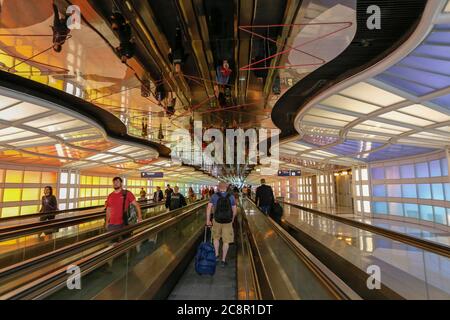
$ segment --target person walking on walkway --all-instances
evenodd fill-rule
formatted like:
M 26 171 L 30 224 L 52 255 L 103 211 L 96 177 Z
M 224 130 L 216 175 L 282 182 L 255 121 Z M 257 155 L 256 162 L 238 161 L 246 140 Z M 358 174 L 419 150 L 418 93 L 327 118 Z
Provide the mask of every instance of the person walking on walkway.
M 166 198 L 166 208 L 169 208 L 170 211 L 177 209 L 178 209 L 187 205 L 186 200 L 186 198 L 180 193 L 179 192 L 179 187 L 175 185 L 173 192 L 168 194 L 170 195 Z
M 158 186 L 157 185 L 156 190 L 153 195 L 153 202 L 158 203 L 156 202 L 160 202 L 164 199 L 164 195 L 161 189 L 162 188 Z
M 261 179 L 261 185 L 256 189 L 256 193 L 255 200 L 257 206 L 267 215 L 270 211 L 274 202 L 274 198 L 273 191 L 271 187 L 265 184 L 266 183 L 265 179 Z
M 114 191 L 108 196 L 106 206 L 106 229 L 109 231 L 118 230 L 124 227 L 125 225 L 123 220 L 124 210 L 127 210 L 130 205 L 134 205 L 136 207 L 137 215 L 137 222 L 141 222 L 142 218 L 141 209 L 133 193 L 123 189 L 123 183 L 122 178 L 116 176 L 113 180 L 113 185 Z
M 220 239 L 222 239 L 222 253 L 221 262 L 222 268 L 227 265 L 226 259 L 229 247 L 229 244 L 234 242 L 233 222 L 237 214 L 237 210 L 236 201 L 233 195 L 227 192 L 227 184 L 224 182 L 220 182 L 218 186 L 218 192 L 212 195 L 207 207 L 206 218 L 206 226 L 212 226 L 212 234 L 217 261 L 219 261 L 219 253 Z M 211 219 L 211 214 L 214 208 L 213 222 Z

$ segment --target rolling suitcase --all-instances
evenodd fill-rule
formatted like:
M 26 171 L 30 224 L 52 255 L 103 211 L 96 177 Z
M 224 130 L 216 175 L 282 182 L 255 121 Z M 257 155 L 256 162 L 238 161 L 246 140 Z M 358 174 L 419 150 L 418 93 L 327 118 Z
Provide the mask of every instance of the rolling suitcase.
M 207 241 L 207 235 L 208 227 L 205 227 L 205 231 L 204 240 L 199 246 L 195 258 L 195 268 L 196 272 L 200 275 L 214 275 L 216 268 L 216 259 L 214 246 L 212 245 L 211 241 Z

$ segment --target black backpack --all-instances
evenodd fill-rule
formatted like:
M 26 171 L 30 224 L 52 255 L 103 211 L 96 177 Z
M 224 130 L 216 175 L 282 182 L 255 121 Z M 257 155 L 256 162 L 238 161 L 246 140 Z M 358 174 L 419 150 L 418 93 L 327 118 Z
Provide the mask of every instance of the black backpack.
M 219 198 L 217 202 L 217 203 L 214 214 L 214 220 L 219 223 L 223 224 L 232 222 L 233 216 L 233 214 L 230 199 L 230 194 L 227 193 L 225 197 L 219 192 L 217 194 Z

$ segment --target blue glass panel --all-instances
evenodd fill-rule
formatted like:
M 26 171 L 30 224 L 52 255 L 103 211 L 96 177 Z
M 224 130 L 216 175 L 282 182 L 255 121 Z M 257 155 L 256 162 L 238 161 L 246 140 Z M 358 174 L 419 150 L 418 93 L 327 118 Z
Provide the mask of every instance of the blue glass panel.
M 401 178 L 404 179 L 411 178 L 415 178 L 415 172 L 413 163 L 408 165 L 402 165 L 400 168 L 401 174 Z
M 441 166 L 442 172 L 442 176 L 448 176 L 448 165 L 447 158 L 443 158 L 442 160 L 441 158 Z
M 434 210 L 434 214 L 435 222 L 437 223 L 446 225 L 447 224 L 446 219 L 446 208 L 440 207 L 436 207 L 435 205 Z
M 403 205 L 402 203 L 398 203 L 390 202 L 389 205 L 389 213 L 390 215 L 403 216 Z
M 444 185 L 445 197 L 447 201 L 450 201 L 450 183 L 445 183 Z
M 443 185 L 440 183 L 436 184 L 432 184 L 432 189 L 433 199 L 436 200 L 444 200 L 444 194 Z
M 353 140 L 346 140 L 345 142 L 328 148 L 329 151 L 341 155 L 349 155 L 366 151 L 369 151 L 382 145 L 382 143 L 368 142 Z
M 413 56 L 409 56 L 402 60 L 402 65 L 410 66 L 421 69 L 426 71 L 445 74 L 450 74 L 450 61 L 445 61 L 422 57 Z
M 373 206 L 374 213 L 381 214 L 388 214 L 387 203 L 385 202 L 375 202 L 374 201 Z
M 373 192 L 373 196 L 376 197 L 386 197 L 386 189 L 385 185 L 373 185 L 373 189 L 372 187 Z
M 440 160 L 429 161 L 430 171 L 430 176 L 433 177 L 438 177 L 442 176 L 440 161 Z
M 402 196 L 405 198 L 417 198 L 417 194 L 416 185 L 414 184 L 402 184 Z
M 420 216 L 422 220 L 431 221 L 433 221 L 433 207 L 428 205 L 420 205 Z
M 448 32 L 434 31 L 427 37 L 426 41 L 429 42 L 439 42 L 445 44 L 450 44 L 450 38 Z
M 430 93 L 434 91 L 434 89 L 427 86 L 420 85 L 415 83 L 386 74 L 382 73 L 374 78 L 389 85 L 407 92 L 416 96 L 421 96 Z
M 407 79 L 411 79 L 415 82 L 427 87 L 433 88 L 432 92 L 433 91 L 444 88 L 450 85 L 450 77 L 444 75 L 440 75 L 419 70 L 400 66 L 396 66 L 389 69 L 388 71 L 393 77 L 397 76 L 407 80 Z M 448 52 L 448 48 L 444 48 L 444 51 Z
M 389 184 L 391 185 L 387 185 L 387 191 L 388 197 L 395 197 L 400 198 L 401 196 L 401 185 L 399 184 Z
M 431 199 L 431 189 L 430 184 L 418 184 L 418 190 L 419 198 L 422 199 Z
M 445 108 L 450 110 L 450 95 L 447 95 L 440 97 L 430 101 Z
M 368 160 L 371 161 L 376 161 L 393 159 L 401 157 L 404 157 L 427 153 L 437 150 L 437 149 L 412 146 L 400 145 L 390 145 L 390 146 L 374 152 L 369 155 Z
M 399 167 L 397 166 L 389 166 L 391 167 L 386 167 L 385 170 L 386 179 L 398 179 L 400 178 L 400 174 Z
M 376 168 L 372 168 L 371 171 L 372 180 L 376 180 L 383 179 L 385 178 L 384 171 L 384 167 L 378 167 Z
M 418 163 L 415 165 L 416 169 L 416 177 L 419 178 L 425 178 L 429 177 L 429 174 L 428 163 L 424 162 L 426 163 Z
M 418 219 L 419 217 L 419 208 L 418 204 L 410 204 L 406 203 L 408 204 L 404 204 L 405 216 L 410 218 L 414 218 Z
M 421 45 L 415 49 L 414 53 L 425 54 L 431 55 L 438 58 L 450 59 L 450 52 L 447 47 L 434 45 L 427 44 L 423 44 Z M 450 37 L 450 34 L 447 33 L 447 37 Z

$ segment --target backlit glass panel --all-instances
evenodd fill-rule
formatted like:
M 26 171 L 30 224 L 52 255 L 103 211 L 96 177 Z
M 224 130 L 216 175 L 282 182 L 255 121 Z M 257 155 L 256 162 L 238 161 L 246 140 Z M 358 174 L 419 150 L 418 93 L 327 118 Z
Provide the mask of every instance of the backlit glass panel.
M 414 184 L 402 184 L 402 196 L 406 198 L 417 198 L 417 194 L 416 185 Z
M 430 184 L 418 184 L 418 190 L 419 198 L 422 199 L 431 199 L 431 189 Z
M 433 207 L 428 205 L 420 205 L 420 216 L 422 220 L 431 221 L 433 221 Z
M 415 178 L 415 174 L 414 165 L 410 164 L 408 165 L 404 165 L 400 166 L 401 176 L 402 180 L 403 179 Z
M 408 203 L 404 204 L 404 209 L 405 215 L 406 217 L 418 219 L 419 217 L 419 208 L 418 204 L 411 204 Z

